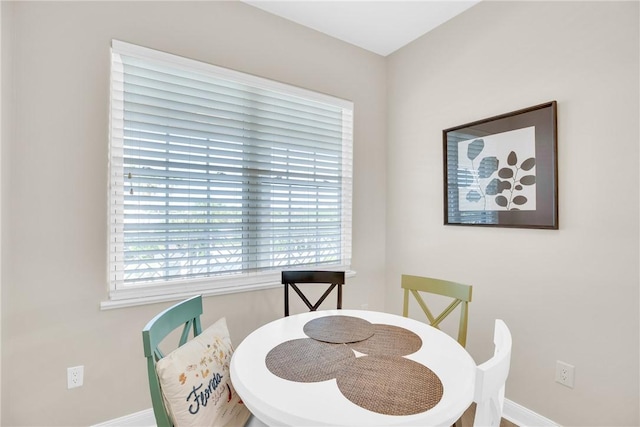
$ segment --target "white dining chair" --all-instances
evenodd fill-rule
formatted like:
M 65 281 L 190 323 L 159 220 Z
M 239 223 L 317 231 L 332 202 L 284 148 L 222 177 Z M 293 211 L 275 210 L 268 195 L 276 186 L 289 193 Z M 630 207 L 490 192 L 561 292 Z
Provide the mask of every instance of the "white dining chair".
M 495 349 L 494 356 L 485 362 L 477 366 L 474 400 L 476 403 L 476 411 L 473 426 L 476 427 L 483 426 L 498 427 L 501 420 L 504 402 L 506 380 L 509 374 L 512 344 L 512 338 L 509 330 L 504 321 L 497 319 L 495 322 L 494 339 Z

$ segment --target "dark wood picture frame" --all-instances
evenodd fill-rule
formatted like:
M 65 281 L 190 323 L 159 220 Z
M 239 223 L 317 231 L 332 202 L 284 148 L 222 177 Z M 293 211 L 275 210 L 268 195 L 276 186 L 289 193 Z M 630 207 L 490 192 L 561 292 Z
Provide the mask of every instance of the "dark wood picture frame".
M 558 179 L 557 156 L 557 101 L 546 103 L 443 130 L 444 212 L 444 225 L 550 229 L 558 229 Z

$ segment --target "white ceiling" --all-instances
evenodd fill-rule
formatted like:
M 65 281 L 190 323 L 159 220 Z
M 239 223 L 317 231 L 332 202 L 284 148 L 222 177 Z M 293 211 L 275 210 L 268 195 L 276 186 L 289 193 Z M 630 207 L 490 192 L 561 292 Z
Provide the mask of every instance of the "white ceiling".
M 283 1 L 261 0 L 241 0 L 246 3 L 268 12 L 282 17 L 383 56 L 388 55 L 481 1 L 477 0 L 367 1 L 305 0 Z

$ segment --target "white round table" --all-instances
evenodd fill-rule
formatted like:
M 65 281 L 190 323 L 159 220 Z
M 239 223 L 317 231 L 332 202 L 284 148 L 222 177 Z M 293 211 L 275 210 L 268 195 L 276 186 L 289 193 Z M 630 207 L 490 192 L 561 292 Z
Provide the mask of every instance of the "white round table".
M 230 367 L 232 383 L 245 404 L 254 415 L 269 426 L 389 426 L 393 425 L 418 426 L 451 426 L 471 404 L 474 392 L 476 364 L 467 351 L 455 340 L 445 333 L 422 322 L 396 315 L 372 311 L 350 310 L 325 310 L 294 315 L 276 320 L 261 327 L 249 335 L 235 350 Z M 438 376 L 443 386 L 443 393 L 439 402 L 427 411 L 411 415 L 386 415 L 367 410 L 351 402 L 339 390 L 335 379 L 312 383 L 289 381 L 275 375 L 267 369 L 265 358 L 273 348 L 286 341 L 307 337 L 303 330 L 304 325 L 311 320 L 322 316 L 350 316 L 362 318 L 372 323 L 398 326 L 414 332 L 422 339 L 423 344 L 419 350 L 405 357 L 426 366 Z

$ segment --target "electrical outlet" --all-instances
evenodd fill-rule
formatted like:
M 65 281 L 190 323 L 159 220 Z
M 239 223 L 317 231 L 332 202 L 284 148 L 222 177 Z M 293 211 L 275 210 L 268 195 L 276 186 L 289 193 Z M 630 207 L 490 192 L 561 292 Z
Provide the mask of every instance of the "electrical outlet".
M 570 388 L 574 388 L 574 381 L 575 367 L 561 361 L 557 361 L 556 366 L 555 381 Z
M 67 368 L 67 383 L 68 389 L 79 387 L 83 385 L 83 380 L 84 366 L 77 366 L 75 367 L 71 367 Z

